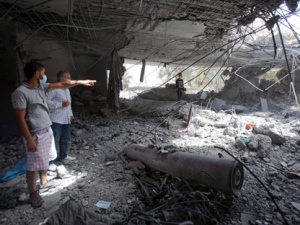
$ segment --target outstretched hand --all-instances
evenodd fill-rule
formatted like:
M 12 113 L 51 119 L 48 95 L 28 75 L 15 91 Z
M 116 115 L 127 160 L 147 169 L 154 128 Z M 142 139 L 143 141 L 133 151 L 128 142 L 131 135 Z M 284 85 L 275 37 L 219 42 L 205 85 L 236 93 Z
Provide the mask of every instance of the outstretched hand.
M 94 82 L 95 84 L 96 80 L 83 80 L 82 83 L 82 85 L 87 86 L 94 86 Z

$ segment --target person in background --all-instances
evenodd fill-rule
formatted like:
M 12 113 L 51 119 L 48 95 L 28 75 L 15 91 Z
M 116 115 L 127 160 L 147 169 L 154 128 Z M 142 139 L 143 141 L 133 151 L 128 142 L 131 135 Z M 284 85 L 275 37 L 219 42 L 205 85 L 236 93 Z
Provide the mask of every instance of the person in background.
M 46 78 L 45 71 L 45 67 L 41 64 L 37 62 L 30 62 L 25 65 L 24 72 L 26 79 L 12 94 L 11 99 L 17 125 L 23 137 L 26 151 L 27 165 L 26 177 L 30 195 L 30 203 L 32 207 L 39 207 L 43 204 L 43 200 L 37 189 L 36 182 L 36 172 L 39 172 L 41 186 L 47 182 L 47 173 L 49 166 L 49 161 L 55 159 L 57 155 L 54 142 L 53 133 L 51 127 L 51 121 L 49 115 L 49 111 L 46 100 L 45 93 L 58 88 L 68 88 L 79 85 L 94 86 L 95 80 L 80 80 L 76 81 L 72 80 L 64 81 L 56 83 L 45 83 Z
M 70 125 L 74 118 L 71 107 L 71 99 L 70 92 L 68 88 L 58 89 L 47 92 L 46 97 L 50 113 L 50 118 L 52 122 L 51 128 L 53 132 L 55 143 L 56 150 L 58 154 L 58 159 L 62 161 L 65 160 L 73 160 L 77 158 L 72 157 L 67 154 L 69 141 L 70 137 Z M 71 81 L 71 76 L 69 72 L 65 71 L 59 71 L 57 74 L 57 82 L 67 81 Z
M 178 75 L 178 79 L 177 77 L 176 82 L 177 96 L 177 100 L 180 101 L 182 99 L 184 90 L 184 85 L 182 77 L 182 73 L 181 71 Z

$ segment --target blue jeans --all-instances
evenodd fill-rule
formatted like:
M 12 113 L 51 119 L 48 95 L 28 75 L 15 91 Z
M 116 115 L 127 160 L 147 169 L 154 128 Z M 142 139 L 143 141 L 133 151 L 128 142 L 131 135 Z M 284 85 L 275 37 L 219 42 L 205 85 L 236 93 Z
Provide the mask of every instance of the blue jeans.
M 70 124 L 64 124 L 52 123 L 51 129 L 52 127 L 55 143 L 56 151 L 60 153 L 58 155 L 61 160 L 66 158 L 67 156 L 68 145 L 70 136 Z
M 182 93 L 183 89 L 181 88 L 177 88 L 177 99 L 179 102 L 182 98 Z

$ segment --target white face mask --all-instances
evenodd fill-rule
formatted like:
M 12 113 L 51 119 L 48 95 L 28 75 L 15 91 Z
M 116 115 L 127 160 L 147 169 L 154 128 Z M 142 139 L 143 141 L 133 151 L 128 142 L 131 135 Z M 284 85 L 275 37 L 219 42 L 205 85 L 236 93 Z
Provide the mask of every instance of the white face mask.
M 43 79 L 40 79 L 40 84 L 45 84 L 47 80 L 47 76 L 45 75 L 43 75 Z

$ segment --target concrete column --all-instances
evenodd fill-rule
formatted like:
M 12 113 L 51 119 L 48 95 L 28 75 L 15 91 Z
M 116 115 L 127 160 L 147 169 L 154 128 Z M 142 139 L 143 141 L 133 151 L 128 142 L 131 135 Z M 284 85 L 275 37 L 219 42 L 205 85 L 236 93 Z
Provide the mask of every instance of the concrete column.
M 19 134 L 15 121 L 12 106 L 11 100 L 11 96 L 12 92 L 16 89 L 17 77 L 18 73 L 17 58 L 16 54 L 13 52 L 11 52 L 0 56 L 0 100 L 1 104 L 0 117 L 0 136 L 6 136 Z

